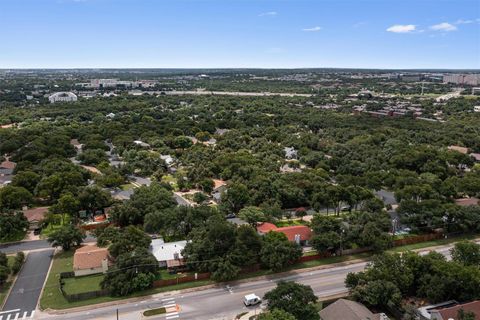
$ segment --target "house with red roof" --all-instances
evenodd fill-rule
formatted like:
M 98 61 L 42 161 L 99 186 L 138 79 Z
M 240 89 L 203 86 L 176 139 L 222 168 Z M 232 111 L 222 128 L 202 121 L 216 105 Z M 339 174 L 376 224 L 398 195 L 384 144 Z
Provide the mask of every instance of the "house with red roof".
M 308 245 L 309 242 L 312 236 L 312 230 L 308 227 L 304 225 L 300 225 L 283 227 L 278 227 L 273 224 L 268 222 L 265 222 L 257 225 L 257 231 L 261 236 L 271 231 L 279 232 L 285 234 L 290 242 L 295 242 L 300 245 Z

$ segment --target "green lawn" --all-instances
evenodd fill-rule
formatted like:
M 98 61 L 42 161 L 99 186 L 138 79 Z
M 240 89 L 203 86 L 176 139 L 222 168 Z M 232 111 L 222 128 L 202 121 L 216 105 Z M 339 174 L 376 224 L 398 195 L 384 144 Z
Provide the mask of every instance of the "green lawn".
M 42 309 L 51 308 L 55 308 L 60 305 L 68 305 L 68 303 L 62 294 L 59 288 L 59 274 L 62 272 L 69 272 L 73 271 L 73 251 L 68 251 L 66 252 L 61 252 L 56 254 L 53 260 L 52 266 L 45 285 L 40 301 L 40 305 Z
M 46 226 L 48 227 L 43 228 L 41 232 L 41 236 L 44 238 L 46 238 L 53 232 L 59 229 L 64 225 L 63 218 L 61 215 L 55 215 L 56 217 L 55 222 L 50 223 Z M 69 224 L 70 222 L 70 218 L 67 216 L 65 216 L 65 224 Z
M 73 252 L 66 252 L 68 253 L 57 254 L 54 260 L 51 273 L 49 275 L 46 287 L 40 301 L 40 305 L 42 309 L 50 308 L 53 309 L 66 309 L 76 307 L 120 300 L 135 297 L 150 295 L 158 293 L 197 287 L 215 283 L 213 280 L 202 280 L 158 288 L 151 289 L 144 291 L 135 293 L 121 298 L 117 297 L 100 297 L 87 300 L 69 303 L 64 299 L 58 287 L 58 272 L 72 271 L 72 262 Z M 320 266 L 325 265 L 350 261 L 357 259 L 367 260 L 374 254 L 370 253 L 363 253 L 353 255 L 332 257 L 328 258 L 309 261 L 293 265 L 282 271 L 289 271 Z M 479 235 L 470 235 L 468 236 L 459 237 L 448 239 L 443 239 L 416 244 L 393 248 L 387 251 L 394 252 L 399 252 L 447 244 L 466 239 L 474 239 Z M 70 290 L 75 290 L 80 293 L 83 289 L 74 288 L 77 284 L 73 282 L 79 280 L 84 282 L 78 285 L 84 288 L 88 288 L 96 283 L 97 286 L 103 275 L 89 276 L 73 280 L 68 284 Z M 260 276 L 271 275 L 275 274 L 269 270 L 261 270 L 256 272 L 241 275 L 236 279 L 245 279 Z M 166 269 L 162 273 L 167 279 Z M 174 278 L 176 275 L 167 275 Z
M 464 235 L 462 236 L 445 239 L 441 239 L 424 242 L 408 245 L 393 248 L 388 250 L 388 251 L 393 252 L 399 252 L 411 250 L 415 250 L 434 246 L 445 245 L 463 240 L 469 240 L 474 239 L 478 237 L 478 235 Z
M 126 184 L 124 184 L 120 186 L 120 190 L 121 189 L 125 191 L 129 190 L 134 188 L 134 185 L 130 183 Z
M 71 278 L 64 279 L 64 291 L 69 294 L 73 294 L 86 292 L 93 291 L 101 290 L 100 284 L 104 277 L 104 274 L 94 274 L 96 275 L 91 275 L 79 277 Z

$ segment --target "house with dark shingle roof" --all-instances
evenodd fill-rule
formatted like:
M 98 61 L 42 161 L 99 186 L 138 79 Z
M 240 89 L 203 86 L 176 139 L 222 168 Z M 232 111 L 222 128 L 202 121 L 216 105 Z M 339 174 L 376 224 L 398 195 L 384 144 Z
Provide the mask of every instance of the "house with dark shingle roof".
M 320 318 L 323 320 L 382 320 L 387 320 L 389 319 L 384 313 L 376 314 L 372 313 L 371 311 L 362 304 L 357 302 L 345 299 L 340 299 L 326 307 L 319 312 Z

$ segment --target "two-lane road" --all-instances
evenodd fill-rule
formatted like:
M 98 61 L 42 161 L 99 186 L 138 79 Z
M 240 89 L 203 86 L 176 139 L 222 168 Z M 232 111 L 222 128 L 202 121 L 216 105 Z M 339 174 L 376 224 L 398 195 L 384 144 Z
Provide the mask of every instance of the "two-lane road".
M 363 270 L 367 263 L 363 262 L 353 264 L 306 272 L 288 274 L 280 278 L 274 277 L 243 283 L 233 283 L 229 286 L 221 285 L 214 288 L 185 293 L 179 291 L 163 293 L 147 297 L 140 301 L 124 303 L 102 307 L 95 307 L 84 311 L 70 312 L 66 310 L 64 315 L 41 314 L 38 319 L 67 319 L 72 320 L 95 319 L 116 319 L 116 310 L 119 310 L 119 319 L 124 320 L 140 319 L 141 311 L 151 308 L 158 308 L 167 304 L 166 300 L 171 299 L 179 306 L 178 312 L 171 315 L 163 315 L 156 318 L 170 320 L 178 319 L 205 320 L 220 319 L 231 320 L 238 314 L 248 310 L 242 303 L 244 295 L 252 293 L 262 296 L 268 291 L 275 287 L 277 281 L 284 280 L 291 280 L 311 286 L 317 296 L 323 298 L 347 292 L 344 283 L 345 278 L 349 272 L 358 272 Z M 434 249 L 449 258 L 449 251 L 454 245 L 445 245 Z M 432 249 L 424 249 L 419 254 L 425 254 Z
M 7 320 L 33 318 L 46 276 L 48 272 L 54 251 L 54 249 L 49 249 L 36 252 L 32 252 L 28 254 L 25 262 L 5 303 L 3 310 L 0 314 L 0 320 Z

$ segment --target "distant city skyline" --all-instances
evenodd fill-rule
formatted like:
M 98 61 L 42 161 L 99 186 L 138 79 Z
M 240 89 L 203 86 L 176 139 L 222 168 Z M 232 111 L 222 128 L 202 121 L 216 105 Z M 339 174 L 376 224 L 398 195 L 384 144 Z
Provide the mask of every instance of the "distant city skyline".
M 476 0 L 327 0 L 323 1 L 293 0 L 174 0 L 157 1 L 151 0 L 0 0 L 0 69 L 17 68 L 364 68 L 387 69 L 480 69 L 480 2 Z

